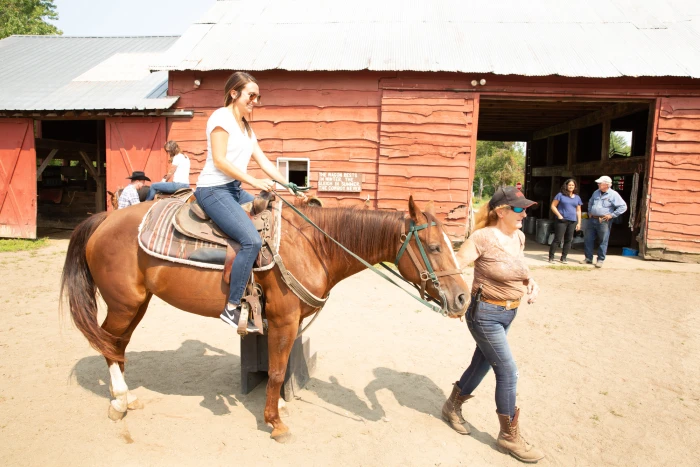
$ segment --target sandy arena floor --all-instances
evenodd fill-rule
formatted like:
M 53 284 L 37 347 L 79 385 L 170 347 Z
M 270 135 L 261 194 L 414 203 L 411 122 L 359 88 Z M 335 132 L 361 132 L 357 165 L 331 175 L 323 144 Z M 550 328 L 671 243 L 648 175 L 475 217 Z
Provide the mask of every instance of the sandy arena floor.
M 474 428 L 471 436 L 456 435 L 440 418 L 442 402 L 470 360 L 474 345 L 464 322 L 441 318 L 366 271 L 336 287 L 325 310 L 308 333 L 318 357 L 317 371 L 299 399 L 288 404 L 291 414 L 286 420 L 296 439 L 283 446 L 269 439 L 270 430 L 263 422 L 264 384 L 247 395 L 241 394 L 239 346 L 237 334 L 219 321 L 183 313 L 154 298 L 127 351 L 126 383 L 146 406 L 116 423 L 108 420 L 108 368 L 67 317 L 61 324 L 57 311 L 59 278 L 68 241 L 56 238 L 48 248 L 32 253 L 0 253 L 0 465 L 42 466 L 305 465 L 522 465 L 494 449 L 498 426 L 495 410 L 493 374 L 489 374 L 473 399 L 465 405 L 465 416 Z M 543 249 L 534 247 L 527 254 L 543 290 L 537 305 L 522 306 L 509 336 L 519 367 L 518 403 L 521 407 L 524 437 L 545 450 L 548 456 L 540 465 L 575 466 L 700 465 L 700 363 L 700 309 L 693 294 L 700 289 L 700 266 L 646 262 L 631 258 L 611 257 L 603 270 L 555 270 L 543 263 Z

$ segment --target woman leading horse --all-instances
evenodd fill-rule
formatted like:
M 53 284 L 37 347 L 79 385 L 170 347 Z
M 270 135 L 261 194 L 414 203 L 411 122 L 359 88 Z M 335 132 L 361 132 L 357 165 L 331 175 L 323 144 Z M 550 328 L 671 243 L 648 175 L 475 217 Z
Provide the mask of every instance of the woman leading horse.
M 95 349 L 105 356 L 111 379 L 112 399 L 109 408 L 110 419 L 120 419 L 130 409 L 140 408 L 141 404 L 129 391 L 124 376 L 125 352 L 134 331 L 146 312 L 153 294 L 176 308 L 207 317 L 218 318 L 227 300 L 229 291 L 220 271 L 169 262 L 149 255 L 138 246 L 138 227 L 152 203 L 142 203 L 127 209 L 93 215 L 74 230 L 69 244 L 61 282 L 61 294 L 66 296 L 74 323 Z M 371 264 L 395 260 L 408 231 L 417 225 L 424 227 L 415 233 L 424 246 L 425 257 L 414 239 L 410 241 L 398 262 L 398 270 L 410 283 L 419 284 L 426 266 L 422 258 L 427 258 L 438 279 L 426 282 L 426 293 L 440 301 L 450 317 L 463 316 L 468 303 L 469 290 L 462 274 L 447 273 L 458 268 L 451 243 L 433 212 L 432 201 L 422 213 L 411 198 L 408 202 L 409 216 L 399 212 L 333 208 L 301 208 L 305 215 L 331 236 Z M 305 303 L 287 288 L 277 267 L 254 274 L 265 292 L 265 311 L 268 322 L 269 375 L 264 420 L 273 428 L 271 436 L 281 442 L 288 440 L 291 432 L 279 417 L 278 405 L 288 359 L 302 319 L 318 311 Z M 313 228 L 288 208 L 282 212 L 280 254 L 291 273 L 315 296 L 324 297 L 342 280 L 364 269 L 361 264 Z M 107 315 L 101 326 L 97 320 L 97 290 L 107 304 Z

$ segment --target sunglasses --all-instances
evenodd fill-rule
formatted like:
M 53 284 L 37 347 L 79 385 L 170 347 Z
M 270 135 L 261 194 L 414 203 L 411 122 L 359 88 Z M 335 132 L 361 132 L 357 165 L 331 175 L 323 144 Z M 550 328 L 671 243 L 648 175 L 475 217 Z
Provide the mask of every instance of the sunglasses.
M 520 213 L 524 212 L 526 208 L 520 207 L 516 207 L 510 206 L 512 210 L 516 213 Z
M 260 94 L 254 93 L 248 93 L 249 99 L 251 101 L 255 102 L 260 103 L 262 97 Z

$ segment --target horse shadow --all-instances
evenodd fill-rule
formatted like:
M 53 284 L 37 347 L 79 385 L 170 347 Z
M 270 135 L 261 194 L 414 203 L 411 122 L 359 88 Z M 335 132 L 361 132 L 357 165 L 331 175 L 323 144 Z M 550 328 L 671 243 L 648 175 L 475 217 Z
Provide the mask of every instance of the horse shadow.
M 364 389 L 364 393 L 369 405 L 352 390 L 341 385 L 335 376 L 329 376 L 329 383 L 312 377 L 307 388 L 327 403 L 341 408 L 363 419 L 371 421 L 378 421 L 386 418 L 386 412 L 376 396 L 378 392 L 385 389 L 391 391 L 398 403 L 403 407 L 407 407 L 430 416 L 441 419 L 442 406 L 447 398 L 446 393 L 428 377 L 410 372 L 400 372 L 386 367 L 378 367 L 373 370 L 374 378 Z M 470 424 L 472 438 L 495 449 L 496 439 L 488 433 L 480 431 Z M 450 428 L 445 428 L 451 432 Z
M 253 414 L 262 414 L 265 402 L 265 396 L 259 397 L 254 390 L 246 396 L 242 393 L 240 379 L 240 357 L 198 340 L 185 340 L 177 350 L 132 352 L 126 353 L 125 378 L 130 391 L 142 387 L 164 395 L 173 395 L 202 397 L 201 406 L 209 410 L 215 415 L 225 415 L 231 412 L 228 406 L 234 406 L 240 403 Z M 71 371 L 70 377 L 75 379 L 79 385 L 97 395 L 109 398 L 109 373 L 104 358 L 100 356 L 91 356 L 79 360 Z

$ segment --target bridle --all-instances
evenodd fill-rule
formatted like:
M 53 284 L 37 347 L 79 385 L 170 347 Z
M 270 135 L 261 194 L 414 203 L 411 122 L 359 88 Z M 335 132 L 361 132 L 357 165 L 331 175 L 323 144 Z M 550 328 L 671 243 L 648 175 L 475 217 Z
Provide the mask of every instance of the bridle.
M 322 234 L 355 259 L 369 269 L 402 290 L 413 298 L 434 311 L 446 316 L 448 315 L 448 305 L 446 295 L 441 289 L 439 277 L 461 274 L 459 269 L 435 272 L 419 238 L 418 231 L 437 225 L 435 221 L 429 218 L 426 224 L 417 225 L 411 219 L 408 235 L 404 231 L 406 222 L 402 222 L 402 233 L 400 237 L 402 245 L 395 261 L 396 267 L 404 252 L 407 251 L 420 275 L 421 281 L 421 288 L 406 279 L 392 268 L 382 262 L 378 263 L 391 274 L 414 287 L 421 292 L 419 298 L 403 288 L 397 283 L 378 269 L 345 247 L 317 225 L 291 203 L 279 195 L 275 190 L 271 190 L 292 210 Z M 434 287 L 438 292 L 440 301 L 430 296 L 424 299 L 427 280 L 431 280 Z M 413 250 L 408 247 L 412 236 L 417 241 L 425 269 L 422 266 Z M 309 187 L 299 187 L 292 183 L 286 184 L 273 180 L 277 183 L 291 189 L 295 193 L 307 191 Z M 326 300 L 317 298 L 318 302 Z M 295 292 L 299 297 L 299 292 Z
M 447 315 L 447 300 L 446 295 L 441 287 L 439 277 L 461 274 L 463 272 L 459 269 L 455 269 L 440 271 L 435 271 L 420 239 L 418 232 L 431 227 L 438 226 L 436 222 L 429 219 L 427 223 L 418 225 L 411 219 L 409 226 L 408 233 L 402 233 L 400 237 L 401 245 L 394 263 L 397 267 L 402 255 L 407 252 L 413 263 L 419 273 L 421 284 L 420 288 L 413 284 L 420 293 L 420 298 L 425 299 L 426 285 L 429 279 L 440 297 L 440 301 L 428 295 L 427 300 L 431 301 L 441 306 L 441 314 Z M 408 246 L 412 238 L 415 239 L 422 259 L 422 265 L 413 249 Z

